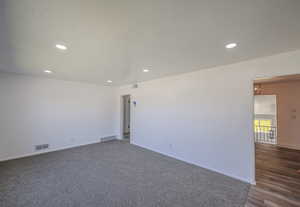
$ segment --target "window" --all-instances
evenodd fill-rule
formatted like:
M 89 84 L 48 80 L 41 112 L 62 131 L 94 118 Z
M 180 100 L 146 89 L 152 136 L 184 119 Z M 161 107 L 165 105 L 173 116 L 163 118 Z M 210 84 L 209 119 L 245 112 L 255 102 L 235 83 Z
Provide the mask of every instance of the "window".
M 255 121 L 254 119 L 254 131 L 257 132 L 263 132 L 267 133 L 271 131 L 272 121 L 272 120 L 261 119 L 261 120 L 256 119 Z

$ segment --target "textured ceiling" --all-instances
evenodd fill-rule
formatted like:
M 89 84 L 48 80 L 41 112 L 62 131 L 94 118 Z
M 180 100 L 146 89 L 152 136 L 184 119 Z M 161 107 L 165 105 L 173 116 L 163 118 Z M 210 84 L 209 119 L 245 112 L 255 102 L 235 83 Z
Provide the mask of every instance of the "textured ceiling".
M 300 0 L 228 0 L 224 1 L 212 0 L 82 0 L 0 0 L 0 71 L 34 75 L 66 80 L 82 81 L 107 85 L 106 80 L 113 80 L 112 85 L 120 85 L 217 66 L 293 50 L 300 49 Z M 238 42 L 238 47 L 230 51 L 224 48 L 225 43 Z M 55 48 L 55 43 L 64 43 L 68 48 L 67 52 L 60 51 Z M 144 67 L 151 69 L 149 73 L 141 72 Z M 54 74 L 45 74 L 43 70 L 52 70 Z

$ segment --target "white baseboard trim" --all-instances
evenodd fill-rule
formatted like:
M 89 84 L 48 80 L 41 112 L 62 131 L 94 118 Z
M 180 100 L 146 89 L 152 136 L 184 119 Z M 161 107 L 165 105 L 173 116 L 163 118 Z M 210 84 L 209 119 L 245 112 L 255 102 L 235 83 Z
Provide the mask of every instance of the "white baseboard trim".
M 28 157 L 29 157 L 33 156 L 47 153 L 51 152 L 60 151 L 62 150 L 74 148 L 87 145 L 93 144 L 100 143 L 100 139 L 99 141 L 95 141 L 89 142 L 73 145 L 71 145 L 63 147 L 52 149 L 47 150 L 40 152 L 35 152 L 21 155 L 9 157 L 2 159 L 0 159 L 0 163 L 1 162 L 17 159 Z
M 239 180 L 243 182 L 245 182 L 249 184 L 256 185 L 256 182 L 254 181 L 248 180 L 241 177 L 235 175 L 222 172 L 216 169 L 211 168 L 211 167 L 200 165 L 197 163 L 182 159 L 182 158 L 175 157 L 172 155 L 153 149 L 147 147 L 136 143 L 130 143 L 132 144 L 146 149 L 152 151 L 156 152 L 169 157 L 185 162 L 203 168 L 213 171 L 226 176 Z

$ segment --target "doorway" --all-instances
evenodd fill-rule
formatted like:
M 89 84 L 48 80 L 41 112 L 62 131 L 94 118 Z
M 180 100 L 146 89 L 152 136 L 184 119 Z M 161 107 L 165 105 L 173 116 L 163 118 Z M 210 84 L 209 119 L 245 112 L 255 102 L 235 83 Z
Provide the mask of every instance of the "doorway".
M 131 99 L 130 95 L 125 95 L 123 96 L 122 97 L 122 118 L 122 135 L 123 139 L 128 140 L 130 140 L 130 123 L 131 105 Z
M 300 130 L 300 92 L 300 75 L 290 75 L 256 80 L 254 80 L 254 130 L 255 152 L 255 177 L 256 185 L 251 187 L 249 193 L 248 202 L 249 206 L 300 206 L 299 190 L 300 186 L 300 142 L 299 138 Z

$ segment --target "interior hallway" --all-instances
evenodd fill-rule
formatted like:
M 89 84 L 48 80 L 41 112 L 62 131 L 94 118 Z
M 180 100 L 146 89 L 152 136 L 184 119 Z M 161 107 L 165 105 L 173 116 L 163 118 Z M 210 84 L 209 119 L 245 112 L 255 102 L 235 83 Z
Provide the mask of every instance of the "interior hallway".
M 249 207 L 300 207 L 300 151 L 284 148 L 279 147 L 274 145 L 262 144 L 256 144 L 256 186 L 252 186 L 249 193 L 248 200 L 246 206 Z

